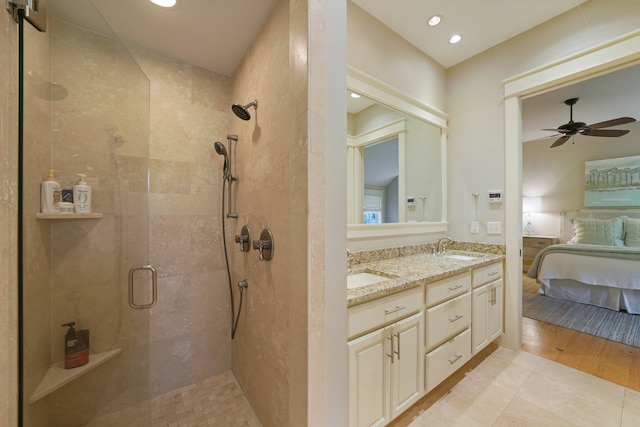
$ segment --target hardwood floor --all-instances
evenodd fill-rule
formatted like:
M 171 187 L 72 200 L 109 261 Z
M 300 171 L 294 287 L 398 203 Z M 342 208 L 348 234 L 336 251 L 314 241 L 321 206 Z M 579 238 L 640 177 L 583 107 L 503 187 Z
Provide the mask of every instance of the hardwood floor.
M 640 348 L 623 344 L 556 326 L 543 322 L 523 317 L 522 349 L 526 351 L 607 380 L 640 392 Z M 536 287 L 524 285 L 523 292 L 537 292 Z
M 607 380 L 640 392 L 640 348 L 622 344 L 539 321 L 523 317 L 522 350 Z M 498 347 L 493 343 L 473 358 L 459 370 L 388 425 L 394 427 L 401 427 L 408 426 L 419 413 L 427 409 L 442 397 L 449 393 L 452 388 L 469 372 L 477 366 Z M 524 285 L 523 292 L 537 292 L 537 287 Z

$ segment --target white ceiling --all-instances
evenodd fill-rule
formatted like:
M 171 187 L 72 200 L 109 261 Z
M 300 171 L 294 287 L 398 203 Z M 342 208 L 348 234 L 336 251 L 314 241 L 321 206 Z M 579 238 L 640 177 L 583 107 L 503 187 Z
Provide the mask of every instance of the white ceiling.
M 59 18 L 102 33 L 115 34 L 122 40 L 146 47 L 163 54 L 227 75 L 231 75 L 271 12 L 278 0 L 178 0 L 178 5 L 171 9 L 164 9 L 152 4 L 147 0 L 49 0 L 48 11 Z M 506 40 L 578 5 L 585 0 L 349 0 L 353 2 L 374 16 L 445 67 L 449 67 Z M 429 28 L 425 21 L 435 13 L 443 15 L 443 21 L 438 27 Z M 464 38 L 458 45 L 449 45 L 448 37 L 458 31 Z M 96 8 L 104 19 L 96 14 Z
M 579 5 L 587 0 L 350 0 L 356 4 L 443 66 L 448 68 L 534 27 Z M 427 22 L 430 17 L 437 14 L 442 16 L 442 21 L 437 27 L 428 27 Z M 452 45 L 447 41 L 454 34 L 459 34 L 464 38 L 458 44 Z

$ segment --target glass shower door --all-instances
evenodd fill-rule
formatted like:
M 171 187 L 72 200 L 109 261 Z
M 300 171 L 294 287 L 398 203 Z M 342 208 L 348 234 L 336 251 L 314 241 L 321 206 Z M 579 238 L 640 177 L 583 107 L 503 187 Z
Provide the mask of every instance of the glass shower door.
M 149 167 L 149 80 L 105 23 L 101 33 L 85 29 L 80 21 L 68 22 L 76 15 L 95 21 L 102 20 L 89 0 L 77 1 L 49 0 L 48 11 L 53 16 L 44 34 L 25 24 L 24 201 L 23 337 L 23 418 L 25 426 L 143 426 L 151 424 L 149 365 L 149 308 L 156 296 L 149 261 L 148 171 Z M 40 182 L 51 167 L 63 189 L 72 188 L 81 173 L 92 188 L 92 214 L 40 214 Z M 90 355 L 88 364 L 70 369 L 64 369 L 66 328 L 61 325 L 74 321 L 76 330 L 89 329 Z M 69 4 L 76 10 L 64 10 Z

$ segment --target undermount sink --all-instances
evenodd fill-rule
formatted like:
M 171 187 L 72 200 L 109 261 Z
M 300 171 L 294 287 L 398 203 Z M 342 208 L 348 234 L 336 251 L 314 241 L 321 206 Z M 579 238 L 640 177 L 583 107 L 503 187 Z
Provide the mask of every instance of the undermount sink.
M 358 273 L 347 275 L 347 288 L 349 289 L 356 288 L 373 284 L 378 283 L 384 281 L 391 280 L 387 277 L 376 274 L 367 272 Z
M 467 261 L 475 259 L 475 257 L 465 255 L 455 254 L 451 254 L 449 255 L 445 255 L 445 258 L 457 260 L 460 260 Z

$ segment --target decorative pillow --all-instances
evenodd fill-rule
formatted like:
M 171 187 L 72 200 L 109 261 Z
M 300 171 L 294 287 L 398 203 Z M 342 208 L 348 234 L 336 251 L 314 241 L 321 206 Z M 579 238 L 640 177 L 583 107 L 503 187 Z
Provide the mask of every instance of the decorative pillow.
M 625 227 L 626 234 L 625 235 L 625 246 L 636 247 L 640 247 L 640 219 L 627 217 Z
M 625 246 L 623 238 L 625 216 L 606 220 L 590 218 L 571 218 L 570 220 L 573 226 L 574 234 L 573 242 L 577 244 L 589 244 L 615 246 Z

